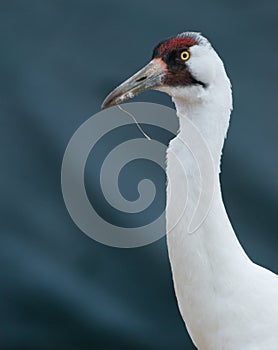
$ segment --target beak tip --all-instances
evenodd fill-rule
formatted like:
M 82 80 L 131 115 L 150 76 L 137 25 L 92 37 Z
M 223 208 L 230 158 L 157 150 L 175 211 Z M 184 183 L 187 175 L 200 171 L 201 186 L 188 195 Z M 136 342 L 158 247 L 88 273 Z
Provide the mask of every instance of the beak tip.
M 143 91 L 151 89 L 161 85 L 161 75 L 164 71 L 164 67 L 161 63 L 152 61 L 144 67 L 138 72 L 124 82 L 112 91 L 104 100 L 101 106 L 101 110 L 123 103 L 131 99 Z
M 115 89 L 106 97 L 102 103 L 101 108 L 101 110 L 103 110 L 116 105 L 123 101 L 122 100 L 121 98 L 118 98 L 118 94 L 116 93 L 117 89 Z
M 108 108 L 112 106 L 113 104 L 114 106 L 113 100 L 110 98 L 108 98 L 109 97 L 111 97 L 109 96 L 106 98 L 105 98 L 102 104 L 101 105 L 101 110 L 107 109 Z

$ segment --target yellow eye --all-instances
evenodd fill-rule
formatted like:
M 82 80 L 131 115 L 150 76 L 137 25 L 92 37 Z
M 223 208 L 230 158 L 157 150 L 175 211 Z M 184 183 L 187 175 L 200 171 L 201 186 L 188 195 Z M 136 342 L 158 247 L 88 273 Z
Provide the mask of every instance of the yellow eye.
M 190 58 L 190 53 L 188 51 L 185 51 L 181 52 L 180 56 L 181 60 L 186 61 Z

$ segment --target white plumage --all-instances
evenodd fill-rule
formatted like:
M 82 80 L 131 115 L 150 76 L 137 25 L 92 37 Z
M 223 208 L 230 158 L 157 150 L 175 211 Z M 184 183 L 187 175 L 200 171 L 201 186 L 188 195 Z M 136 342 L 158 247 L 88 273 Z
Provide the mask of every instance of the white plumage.
M 271 272 L 253 263 L 248 257 L 241 246 L 232 228 L 223 203 L 219 178 L 221 154 L 228 127 L 232 105 L 232 97 L 230 83 L 221 60 L 208 41 L 198 33 L 186 32 L 169 41 L 162 42 L 154 51 L 153 59 L 149 64 L 114 90 L 103 103 L 103 108 L 120 103 L 147 89 L 155 89 L 165 92 L 171 96 L 176 107 L 180 128 L 178 136 L 170 142 L 167 154 L 167 171 L 168 181 L 171 185 L 171 203 L 168 185 L 167 192 L 166 220 L 168 229 L 167 240 L 175 290 L 180 311 L 192 340 L 199 350 L 278 350 L 278 276 Z M 197 128 L 207 144 L 212 156 L 217 177 L 214 183 L 215 191 L 207 217 L 200 227 L 191 235 L 188 230 L 190 220 L 201 190 L 201 186 L 198 166 L 191 153 L 180 140 L 186 135 L 186 118 L 190 119 Z M 181 194 L 181 188 L 187 180 L 188 189 L 187 208 L 176 226 L 171 230 L 172 224 L 176 219 L 176 207 L 182 207 L 186 200 Z M 177 168 L 177 157 L 187 171 L 187 179 Z M 185 49 L 189 54 L 180 55 Z
M 188 233 L 188 221 L 192 213 L 186 212 L 177 225 L 167 236 L 168 247 L 176 295 L 180 311 L 192 340 L 199 350 L 278 350 L 278 276 L 252 262 L 245 253 L 237 239 L 229 220 L 222 199 L 219 177 L 217 177 L 214 196 L 208 216 L 199 229 L 193 234 Z M 181 87 L 177 89 L 166 88 L 167 92 L 171 95 L 175 104 L 180 124 L 180 136 L 184 133 L 183 120 L 186 116 L 196 125 L 207 142 L 214 160 L 216 169 L 220 169 L 220 160 L 223 145 L 229 122 L 232 103 L 230 83 L 221 60 L 208 42 L 203 39 L 202 44 L 191 48 L 190 68 L 193 75 L 209 84 L 205 90 L 201 86 Z M 177 178 L 176 161 L 173 157 L 173 153 L 178 153 L 186 169 L 190 169 L 187 175 L 188 187 L 194 190 L 189 191 L 188 208 L 194 208 L 201 189 L 199 179 L 198 170 L 191 154 L 186 147 L 182 147 L 178 139 L 173 139 L 169 145 L 167 175 L 170 181 L 172 201 L 178 203 L 186 199 L 181 198 L 179 188 L 184 178 Z M 175 216 L 175 208 L 167 206 L 166 211 L 167 223 Z

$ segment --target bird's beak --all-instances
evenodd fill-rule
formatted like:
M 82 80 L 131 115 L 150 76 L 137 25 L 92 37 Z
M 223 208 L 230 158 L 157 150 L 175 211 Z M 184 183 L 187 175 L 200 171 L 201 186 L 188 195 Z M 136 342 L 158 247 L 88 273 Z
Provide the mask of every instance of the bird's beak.
M 103 109 L 122 103 L 130 99 L 144 91 L 151 89 L 155 89 L 161 87 L 161 80 L 165 72 L 166 68 L 166 64 L 159 58 L 155 58 L 143 68 L 112 91 L 105 99 L 101 107 Z

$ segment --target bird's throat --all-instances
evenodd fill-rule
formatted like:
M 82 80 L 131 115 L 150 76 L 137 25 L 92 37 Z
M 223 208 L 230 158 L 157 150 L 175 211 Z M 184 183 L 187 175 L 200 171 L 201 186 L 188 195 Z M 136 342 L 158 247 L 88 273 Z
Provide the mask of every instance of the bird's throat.
M 206 95 L 202 98 L 192 101 L 188 99 L 178 98 L 173 98 L 177 112 L 180 127 L 179 130 L 180 137 L 187 133 L 187 129 L 188 119 L 192 122 L 199 132 L 200 138 L 207 143 L 208 148 L 211 153 L 217 169 L 220 171 L 220 163 L 223 147 L 229 124 L 231 109 L 231 98 L 214 96 L 212 88 L 208 96 Z M 228 97 L 231 94 L 230 89 L 227 89 L 229 94 Z
M 217 92 L 206 99 L 192 103 L 181 98 L 173 98 L 175 103 L 180 124 L 180 130 L 178 136 L 170 142 L 167 154 L 167 175 L 168 179 L 166 216 L 167 230 L 167 241 L 176 294 L 181 313 L 193 338 L 195 329 L 205 328 L 211 320 L 209 315 L 215 315 L 214 310 L 210 310 L 210 298 L 216 298 L 217 293 L 221 299 L 221 294 L 229 293 L 236 286 L 239 275 L 239 266 L 246 263 L 248 259 L 238 241 L 228 218 L 222 199 L 219 177 L 221 154 L 229 122 L 231 107 L 231 96 L 221 98 L 221 93 Z M 212 181 L 206 185 L 214 187 L 214 194 L 207 210 L 207 214 L 197 229 L 193 233 L 189 231 L 189 225 L 198 203 L 201 191 L 205 191 L 200 175 L 200 167 L 206 177 L 206 168 L 202 168 L 194 155 L 194 151 L 188 147 L 181 145 L 180 139 L 186 137 L 187 117 L 197 129 L 202 142 L 205 141 L 212 157 L 215 173 Z M 184 212 L 177 218 L 177 208 L 184 208 Z M 206 298 L 203 298 L 202 290 L 206 291 Z M 207 319 L 202 315 L 205 309 L 207 314 Z M 204 322 L 203 326 L 199 324 L 201 318 Z M 184 186 L 186 191 L 181 190 Z M 230 93 L 230 88 L 226 92 Z

